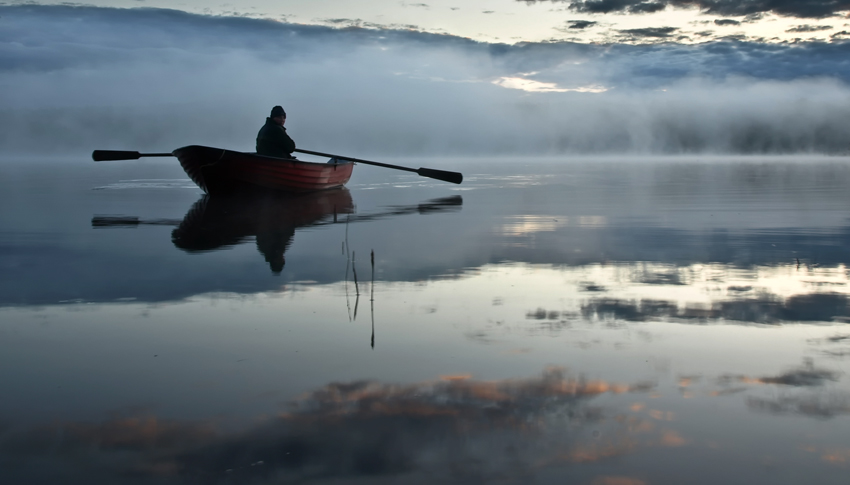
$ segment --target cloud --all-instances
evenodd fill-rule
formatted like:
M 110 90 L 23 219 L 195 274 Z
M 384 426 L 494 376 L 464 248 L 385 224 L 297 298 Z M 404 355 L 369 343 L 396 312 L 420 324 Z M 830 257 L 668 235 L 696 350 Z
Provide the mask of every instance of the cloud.
M 834 1 L 830 0 L 749 0 L 745 1 L 723 0 L 698 0 L 694 2 L 687 0 L 672 0 L 671 5 L 684 8 L 695 4 L 703 13 L 730 16 L 745 16 L 749 15 L 771 13 L 783 16 L 806 18 L 823 18 L 835 15 L 839 12 L 850 10 L 850 3 L 845 0 Z
M 639 0 L 548 0 L 554 2 L 568 3 L 571 10 L 587 13 L 629 13 L 634 14 L 653 13 L 667 8 L 690 9 L 696 7 L 704 14 L 727 16 L 746 16 L 771 13 L 782 16 L 805 18 L 826 18 L 850 10 L 850 3 L 846 0 L 746 0 L 742 1 L 730 0 L 656 0 L 651 1 Z M 526 3 L 546 2 L 547 0 L 517 0 Z
M 716 19 L 715 21 L 714 19 L 714 24 L 720 26 L 725 26 L 730 25 L 737 26 L 741 25 L 741 22 L 737 20 L 731 19 Z
M 570 5 L 570 9 L 582 13 L 600 13 L 623 12 L 638 14 L 647 13 L 654 13 L 665 9 L 665 4 L 657 1 L 611 0 L 585 0 L 587 1 L 573 2 Z
M 566 28 L 570 29 L 581 30 L 594 26 L 599 23 L 595 21 L 583 20 L 571 20 L 567 21 L 568 27 Z
M 675 27 L 652 27 L 650 28 L 640 28 L 619 30 L 618 32 L 629 36 L 636 37 L 666 38 L 667 38 L 679 29 Z
M 361 25 L 363 21 L 360 19 L 336 18 L 328 18 L 326 19 L 321 19 L 322 22 L 330 24 Z
M 830 30 L 834 27 L 827 25 L 800 25 L 787 30 L 785 32 L 796 33 L 801 33 L 816 32 Z

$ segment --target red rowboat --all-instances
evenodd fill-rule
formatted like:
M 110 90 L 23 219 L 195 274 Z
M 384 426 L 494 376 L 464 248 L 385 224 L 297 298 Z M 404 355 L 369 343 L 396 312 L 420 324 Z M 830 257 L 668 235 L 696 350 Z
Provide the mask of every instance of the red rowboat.
M 306 192 L 341 187 L 350 179 L 354 163 L 359 163 L 416 173 L 421 176 L 457 184 L 462 183 L 463 177 L 462 173 L 420 167 L 418 169 L 295 148 L 296 152 L 331 158 L 328 163 L 305 162 L 295 159 L 284 159 L 197 145 L 179 148 L 170 153 L 141 153 L 137 151 L 94 150 L 91 157 L 96 162 L 114 160 L 134 160 L 144 157 L 163 157 L 176 156 L 189 177 L 209 195 L 232 193 L 242 187 L 255 189 L 259 187 L 288 192 Z
M 351 178 L 354 162 L 333 158 L 327 163 L 306 162 L 294 159 L 282 159 L 204 146 L 193 145 L 176 149 L 171 153 L 176 156 L 187 175 L 210 196 L 234 192 L 243 187 L 262 187 L 275 190 L 291 192 L 304 192 L 328 189 L 342 186 Z

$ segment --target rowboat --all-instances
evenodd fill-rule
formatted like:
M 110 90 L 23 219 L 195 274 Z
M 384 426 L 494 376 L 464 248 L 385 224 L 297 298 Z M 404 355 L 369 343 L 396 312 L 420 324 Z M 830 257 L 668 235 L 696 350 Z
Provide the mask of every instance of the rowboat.
M 261 187 L 278 191 L 298 193 L 329 189 L 343 186 L 351 178 L 354 162 L 333 158 L 327 163 L 308 162 L 295 159 L 283 159 L 205 146 L 191 145 L 174 150 L 172 154 L 177 157 L 183 169 L 196 184 L 208 194 L 215 195 L 231 193 L 241 189 Z
M 457 184 L 461 184 L 464 176 L 460 173 L 421 167 L 419 169 L 295 148 L 295 152 L 330 158 L 328 163 L 306 162 L 292 158 L 284 159 L 197 145 L 192 145 L 176 149 L 169 153 L 141 153 L 137 151 L 109 150 L 93 150 L 92 157 L 93 161 L 134 160 L 144 157 L 177 157 L 182 167 L 192 180 L 209 195 L 228 194 L 243 188 L 253 191 L 260 187 L 277 191 L 298 193 L 324 190 L 343 186 L 350 179 L 354 163 L 358 163 L 415 173 L 420 176 Z

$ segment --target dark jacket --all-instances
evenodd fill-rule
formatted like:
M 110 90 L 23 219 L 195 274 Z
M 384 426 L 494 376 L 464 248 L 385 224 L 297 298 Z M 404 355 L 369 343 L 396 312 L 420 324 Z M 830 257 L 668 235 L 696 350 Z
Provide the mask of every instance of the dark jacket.
M 257 136 L 256 145 L 256 150 L 259 155 L 281 158 L 291 158 L 291 154 L 296 148 L 294 141 L 288 136 L 284 127 L 275 123 L 271 118 L 267 118 L 265 124 L 260 130 Z

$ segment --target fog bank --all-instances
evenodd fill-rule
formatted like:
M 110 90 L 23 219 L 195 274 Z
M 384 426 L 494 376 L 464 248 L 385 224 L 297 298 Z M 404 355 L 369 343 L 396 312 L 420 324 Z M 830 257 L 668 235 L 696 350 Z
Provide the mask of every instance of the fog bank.
M 7 153 L 85 153 L 95 148 L 170 150 L 187 144 L 205 144 L 252 151 L 256 134 L 273 104 L 285 106 L 289 132 L 300 147 L 361 155 L 637 153 L 846 153 L 850 115 L 848 45 L 839 44 L 761 45 L 727 41 L 693 46 L 675 45 L 638 46 L 555 43 L 493 45 L 450 36 L 401 31 L 326 28 L 252 19 L 198 16 L 170 10 L 0 6 L 0 151 Z

